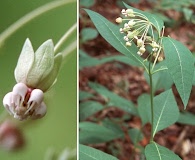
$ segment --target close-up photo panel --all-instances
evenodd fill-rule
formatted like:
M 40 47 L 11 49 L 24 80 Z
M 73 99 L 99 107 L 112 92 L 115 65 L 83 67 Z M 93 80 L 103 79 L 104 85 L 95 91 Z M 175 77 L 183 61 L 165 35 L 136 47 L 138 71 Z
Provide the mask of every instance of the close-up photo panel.
M 0 2 L 0 71 L 1 75 L 0 92 L 1 103 L 0 108 L 0 160 L 77 160 L 77 0 L 16 0 L 18 1 L 9 0 Z
M 172 0 L 79 0 L 79 52 L 78 50 L 79 57 L 78 72 L 79 76 L 78 117 L 78 154 L 79 160 L 195 160 L 195 78 L 194 74 L 195 38 L 195 5 L 194 0 L 182 0 L 178 1 Z

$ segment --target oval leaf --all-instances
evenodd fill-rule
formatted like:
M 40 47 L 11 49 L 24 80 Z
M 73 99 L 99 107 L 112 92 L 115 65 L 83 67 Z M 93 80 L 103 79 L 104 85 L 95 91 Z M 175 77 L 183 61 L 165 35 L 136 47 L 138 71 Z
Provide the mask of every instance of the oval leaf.
M 88 14 L 99 32 L 103 38 L 115 48 L 115 49 L 124 54 L 133 60 L 140 63 L 143 66 L 145 66 L 142 59 L 139 55 L 136 54 L 138 50 L 134 43 L 131 47 L 127 47 L 124 42 L 123 35 L 120 33 L 119 28 L 119 27 L 113 24 L 106 19 L 104 17 L 97 13 L 87 9 L 84 10 L 88 13 Z
M 151 142 L 153 143 L 147 145 L 145 149 L 145 155 L 147 160 L 181 160 L 181 158 L 177 155 L 168 149 L 162 146 L 161 146 L 154 142 Z
M 153 138 L 157 131 L 164 129 L 177 121 L 179 116 L 179 110 L 178 108 L 171 89 L 168 90 L 162 93 L 154 98 L 154 115 L 153 132 Z
M 163 45 L 165 56 L 165 61 L 168 68 L 168 71 L 172 77 L 173 80 L 179 93 L 182 100 L 185 108 L 188 102 L 192 86 L 192 83 L 194 71 L 194 60 L 191 53 L 188 48 L 187 48 L 181 43 L 171 38 L 167 37 L 166 37 L 164 38 L 163 39 Z
M 91 147 L 80 144 L 79 145 L 79 160 L 118 160 L 118 159 L 114 157 L 99 150 L 95 149 Z

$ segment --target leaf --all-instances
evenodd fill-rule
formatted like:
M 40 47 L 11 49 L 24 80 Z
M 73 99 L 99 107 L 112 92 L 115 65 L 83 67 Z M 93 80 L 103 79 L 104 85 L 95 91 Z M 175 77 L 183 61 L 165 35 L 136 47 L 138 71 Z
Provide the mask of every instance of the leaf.
M 85 91 L 79 90 L 79 100 L 82 100 L 93 97 L 93 94 L 90 93 Z
M 104 126 L 96 124 L 97 123 L 87 122 L 80 122 L 79 127 L 80 130 L 79 135 L 79 139 L 80 143 L 89 144 L 93 144 L 107 142 L 117 138 L 123 137 L 123 134 L 118 134 L 109 129 Z
M 21 83 L 26 83 L 27 78 L 29 70 L 30 70 L 34 62 L 34 57 L 35 57 L 33 48 L 30 40 L 28 39 L 30 38 L 27 38 L 24 44 L 18 60 L 17 65 L 14 72 L 16 81 L 18 82 L 16 83 L 23 82 Z
M 83 43 L 87 41 L 91 40 L 97 37 L 98 35 L 98 33 L 96 29 L 92 28 L 83 28 L 80 33 L 81 38 L 81 42 Z
M 101 59 L 99 59 L 92 57 L 88 55 L 84 51 L 80 50 L 79 51 L 79 68 L 82 69 L 85 67 L 89 67 L 99 65 L 110 62 L 116 61 L 124 63 L 128 65 L 138 66 L 142 66 L 138 62 L 134 61 L 128 57 L 121 55 L 117 55 L 105 57 Z
M 81 103 L 80 102 L 79 109 L 79 119 L 82 120 L 83 120 L 94 114 L 99 111 L 103 109 L 105 107 L 101 106 L 103 105 L 95 101 L 86 101 Z
M 127 47 L 125 44 L 123 37 L 119 30 L 119 27 L 113 24 L 106 19 L 104 17 L 97 13 L 87 9 L 84 10 L 88 13 L 88 14 L 99 32 L 104 39 L 109 43 L 117 50 L 130 58 L 134 61 L 138 62 L 143 66 L 145 66 L 142 59 L 139 55 L 136 54 L 138 50 L 134 43 L 131 47 Z
M 103 152 L 99 150 L 95 149 L 91 147 L 80 144 L 79 145 L 79 160 L 117 160 L 117 158 Z
M 151 142 L 153 143 L 147 145 L 145 149 L 145 153 L 146 157 L 147 160 L 181 160 L 181 158 L 177 155 L 168 149 L 154 142 Z
M 48 75 L 52 70 L 54 66 L 54 45 L 51 39 L 50 39 L 46 41 L 37 49 L 36 53 L 35 51 L 34 62 L 31 68 L 28 73 L 28 76 L 26 84 L 31 87 L 34 88 L 36 88 L 40 81 L 44 79 L 44 78 L 48 76 Z M 60 56 L 57 58 L 59 62 L 60 60 Z M 56 65 L 56 68 L 59 68 L 59 66 Z
M 151 14 L 147 12 L 142 11 L 138 9 L 134 8 L 130 6 L 125 3 L 124 4 L 126 8 L 128 8 L 132 9 L 136 12 L 140 13 L 145 16 L 147 17 L 145 18 L 149 19 L 147 20 L 151 22 L 154 27 L 155 27 L 158 32 L 159 38 L 160 36 L 160 34 L 162 29 L 164 25 L 164 23 L 161 19 L 161 17 L 160 19 L 157 15 Z
M 132 140 L 134 145 L 138 145 L 136 144 L 143 139 L 143 135 L 140 129 L 134 128 L 133 129 L 129 129 L 128 132 L 128 133 L 130 136 L 131 140 Z
M 167 90 L 170 89 L 173 83 L 173 81 L 170 74 L 169 73 L 167 69 L 166 70 L 162 70 L 157 72 L 154 74 L 153 75 L 153 93 L 158 90 L 161 89 Z M 163 60 L 162 62 L 155 65 L 155 70 L 162 69 L 160 68 L 164 68 L 167 67 L 163 64 L 165 63 Z M 144 71 L 144 76 L 148 84 L 150 84 L 149 79 L 149 77 L 147 73 L 145 72 Z
M 153 137 L 159 131 L 169 126 L 177 121 L 179 116 L 179 110 L 178 108 L 171 89 L 170 89 L 166 91 L 157 96 L 154 97 L 154 115 L 153 132 Z
M 95 4 L 95 0 L 80 0 L 79 3 L 80 6 L 89 7 L 93 6 Z
M 89 86 L 97 92 L 102 96 L 106 98 L 108 102 L 107 106 L 115 106 L 127 112 L 128 113 L 130 113 L 134 115 L 137 115 L 137 111 L 134 105 L 131 101 L 128 101 L 128 100 L 117 95 L 118 94 L 113 93 L 103 86 L 99 84 L 90 82 L 89 85 Z
M 194 71 L 194 60 L 192 55 L 188 48 L 187 48 L 181 43 L 173 39 L 168 37 L 164 37 L 163 40 L 163 45 L 165 56 L 165 61 L 168 68 L 168 71 L 172 77 L 173 80 L 179 93 L 185 108 L 186 108 L 189 98 L 192 86 L 192 83 Z
M 138 112 L 140 117 L 142 121 L 142 126 L 144 126 L 147 122 L 151 122 L 151 114 L 150 99 L 150 95 L 146 94 L 141 94 L 143 95 L 139 96 L 138 101 Z
M 179 118 L 177 122 L 183 124 L 191 125 L 195 125 L 195 114 L 191 113 L 186 111 L 187 112 L 181 112 L 179 116 Z

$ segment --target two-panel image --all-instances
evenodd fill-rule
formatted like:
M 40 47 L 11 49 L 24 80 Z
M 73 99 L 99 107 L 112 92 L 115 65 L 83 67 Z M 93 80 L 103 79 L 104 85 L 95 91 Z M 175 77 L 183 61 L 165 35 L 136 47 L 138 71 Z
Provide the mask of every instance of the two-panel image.
M 170 0 L 57 0 L 27 0 L 13 1 L 9 0 L 0 2 L 0 91 L 1 104 L 0 109 L 0 160 L 195 160 L 195 77 L 194 73 L 195 49 L 195 5 L 193 0 L 174 1 Z

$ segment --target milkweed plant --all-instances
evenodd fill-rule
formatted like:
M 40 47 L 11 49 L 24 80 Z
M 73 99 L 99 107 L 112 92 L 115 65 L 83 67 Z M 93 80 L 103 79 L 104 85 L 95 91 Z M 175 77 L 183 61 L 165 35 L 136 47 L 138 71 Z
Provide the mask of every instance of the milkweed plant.
M 67 59 L 67 55 L 69 55 L 76 47 L 76 39 L 67 46 L 62 49 L 62 46 L 68 37 L 72 36 L 73 33 L 76 29 L 76 22 L 68 29 L 55 45 L 54 44 L 52 39 L 47 40 L 40 45 L 37 50 L 34 50 L 33 45 L 30 40 L 30 38 L 26 38 L 19 57 L 14 71 L 14 75 L 16 83 L 14 84 L 12 89 L 4 96 L 3 101 L 3 105 L 5 109 L 9 115 L 17 120 L 21 121 L 30 120 L 34 120 L 39 119 L 44 117 L 47 111 L 47 107 L 44 101 L 44 95 L 57 81 L 57 76 L 63 62 Z M 0 130 L 0 145 L 3 149 L 11 151 L 17 148 L 20 148 L 24 143 L 24 139 L 21 132 L 16 125 L 12 123 L 8 116 L 3 112 L 0 116 L 1 121 Z M 28 22 L 44 13 L 67 4 L 77 2 L 74 0 L 62 0 L 60 1 L 55 1 L 51 2 L 39 7 L 26 15 L 14 23 L 3 32 L 0 35 L 0 46 L 14 33 Z M 59 159 L 66 159 L 75 158 L 76 154 L 76 150 L 72 151 L 66 148 L 63 153 L 59 155 Z M 45 159 L 50 159 L 55 155 L 51 155 Z
M 155 95 L 155 75 L 166 72 L 171 78 L 174 83 L 183 103 L 184 109 L 186 109 L 189 99 L 191 91 L 194 72 L 194 58 L 188 48 L 178 41 L 168 36 L 164 36 L 165 27 L 163 21 L 157 16 L 150 13 L 139 10 L 124 3 L 126 9 L 122 9 L 121 14 L 116 20 L 116 25 L 112 23 L 96 12 L 86 9 L 85 10 L 89 16 L 102 37 L 116 49 L 123 54 L 127 56 L 126 58 L 129 59 L 129 63 L 132 63 L 144 68 L 146 75 L 147 75 L 150 87 L 150 95 L 148 101 L 144 101 L 136 108 L 130 106 L 129 109 L 132 114 L 140 117 L 142 122 L 142 126 L 149 122 L 151 125 L 151 134 L 149 143 L 144 148 L 144 153 L 147 160 L 180 160 L 181 158 L 172 151 L 165 147 L 155 142 L 154 138 L 157 133 L 175 123 L 178 119 L 180 114 L 171 86 L 158 95 Z M 80 147 L 81 150 L 80 155 L 84 160 L 84 153 L 92 154 L 87 146 L 81 144 Z M 97 151 L 98 154 L 106 157 L 105 153 Z M 109 158 L 114 160 L 116 158 L 109 156 Z M 165 78 L 164 83 L 168 83 Z M 96 157 L 95 152 L 92 156 Z M 83 129 L 81 124 L 81 131 Z

